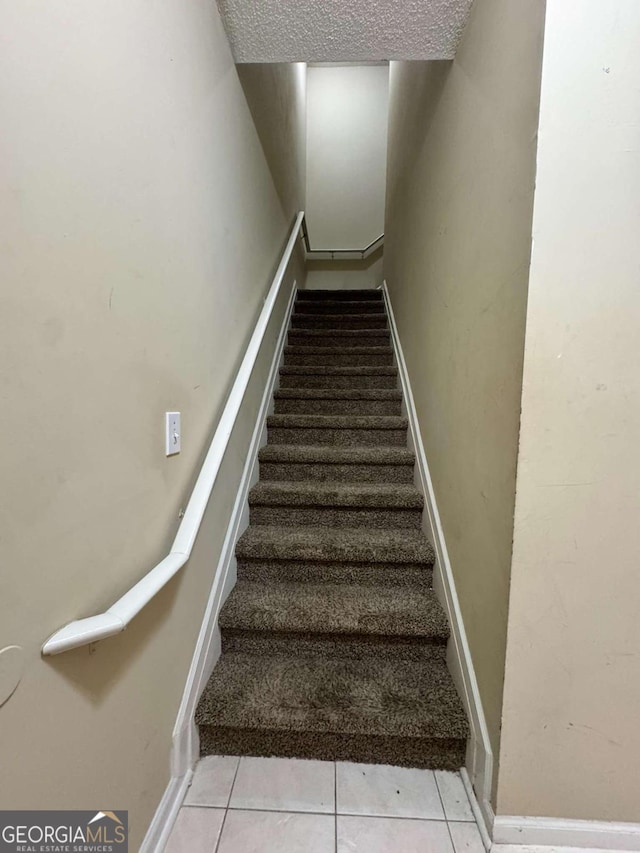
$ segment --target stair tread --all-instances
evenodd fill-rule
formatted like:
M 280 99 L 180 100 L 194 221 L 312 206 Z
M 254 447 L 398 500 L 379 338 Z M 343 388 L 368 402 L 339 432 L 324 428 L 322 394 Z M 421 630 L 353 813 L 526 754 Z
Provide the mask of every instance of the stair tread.
M 356 376 L 379 375 L 397 375 L 397 368 L 394 366 L 354 366 L 348 367 L 326 366 L 286 365 L 280 368 L 280 374 L 315 375 L 315 374 L 328 375 L 345 375 Z
M 373 299 L 378 300 L 382 300 L 382 290 L 371 288 L 338 290 L 316 289 L 311 288 L 307 289 L 299 290 L 297 294 L 297 299 L 303 301 L 316 299 L 333 301 L 337 300 L 369 300 Z
M 267 416 L 267 427 L 294 428 L 324 428 L 337 430 L 342 429 L 361 429 L 394 430 L 406 429 L 408 425 L 407 419 L 400 416 L 370 415 L 327 415 L 280 414 Z
M 346 447 L 327 445 L 283 445 L 265 445 L 259 452 L 259 460 L 266 462 L 287 462 L 382 465 L 415 465 L 415 454 L 407 448 L 397 447 Z
M 364 304 L 373 305 L 378 309 L 380 313 L 384 313 L 384 304 L 383 300 L 361 300 L 354 299 L 350 300 L 344 299 L 324 299 L 322 300 L 296 300 L 296 306 L 301 304 L 308 305 L 320 305 L 332 307 L 350 309 Z
M 196 715 L 198 725 L 288 731 L 419 738 L 464 739 L 468 734 L 468 726 L 461 703 L 444 662 L 425 662 L 377 659 L 333 659 L 301 658 L 281 655 L 265 656 L 229 652 L 222 656 L 201 698 Z
M 340 328 L 335 330 L 323 328 L 319 329 L 312 329 L 290 328 L 288 334 L 301 338 L 319 338 L 321 339 L 332 336 L 358 340 L 364 337 L 379 337 L 386 340 L 390 340 L 390 333 L 388 329 L 372 328 L 374 329 L 348 329 Z
M 382 319 L 387 319 L 385 312 L 369 312 L 365 313 L 357 312 L 349 313 L 343 312 L 333 313 L 314 313 L 305 311 L 294 315 L 298 319 L 302 318 L 313 319 L 322 319 L 323 322 L 334 321 L 338 324 L 338 329 L 343 321 L 348 321 L 355 318 L 359 321 L 366 320 L 371 320 L 375 318 Z M 354 305 L 355 303 L 342 302 L 331 303 L 335 305 Z M 329 304 L 327 301 L 320 304 Z M 379 328 L 378 325 L 373 328 Z
M 222 608 L 219 619 L 220 629 L 315 634 L 322 635 L 331 634 L 379 636 L 406 638 L 422 638 L 445 643 L 449 635 L 447 618 L 433 591 L 425 588 L 405 587 L 397 588 L 381 586 L 326 583 L 304 583 L 284 582 L 265 584 L 239 580 Z
M 283 560 L 333 562 L 404 563 L 432 565 L 434 561 L 433 548 L 422 531 L 409 529 L 383 528 L 354 528 L 308 527 L 304 526 L 288 527 L 273 525 L 250 525 L 239 539 L 236 548 L 236 554 L 240 559 Z
M 393 353 L 392 347 L 388 345 L 372 346 L 352 346 L 348 347 L 332 346 L 327 346 L 321 347 L 315 346 L 287 345 L 284 350 L 285 354 L 318 355 L 326 356 L 327 355 L 342 355 L 349 356 L 374 354 L 372 355 L 389 354 Z
M 372 389 L 364 388 L 360 389 L 316 388 L 290 388 L 277 389 L 274 393 L 274 399 L 306 399 L 315 400 L 319 399 L 336 400 L 360 400 L 393 401 L 402 400 L 402 392 L 396 389 Z
M 406 508 L 421 509 L 424 504 L 423 496 L 413 484 L 341 483 L 343 482 L 286 481 L 274 482 L 264 481 L 257 484 L 250 490 L 249 501 L 250 505 L 307 506 Z

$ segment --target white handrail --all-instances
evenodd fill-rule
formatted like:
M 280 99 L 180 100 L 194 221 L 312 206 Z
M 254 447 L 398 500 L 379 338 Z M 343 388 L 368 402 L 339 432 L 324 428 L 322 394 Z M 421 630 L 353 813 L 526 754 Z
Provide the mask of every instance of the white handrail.
M 384 245 L 384 232 L 367 246 L 361 249 L 311 249 L 309 234 L 307 224 L 305 219 L 302 226 L 302 238 L 305 248 L 305 259 L 310 260 L 365 260 Z
M 204 514 L 218 475 L 236 419 L 250 379 L 252 371 L 301 228 L 304 214 L 301 210 L 297 216 L 282 257 L 216 430 L 169 554 L 104 613 L 71 622 L 53 634 L 45 643 L 42 649 L 43 655 L 53 655 L 107 638 L 123 631 L 129 623 L 143 608 L 188 561 Z

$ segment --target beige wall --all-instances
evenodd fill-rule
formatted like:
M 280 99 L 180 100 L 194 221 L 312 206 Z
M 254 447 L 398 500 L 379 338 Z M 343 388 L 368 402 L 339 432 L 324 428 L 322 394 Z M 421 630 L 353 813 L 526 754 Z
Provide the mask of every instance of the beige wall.
M 498 805 L 501 814 L 630 821 L 640 822 L 639 770 L 640 764 L 640 575 L 639 571 L 640 421 L 640 275 L 640 136 L 637 120 L 640 113 L 640 7 L 636 0 L 590 0 L 576 5 L 572 0 L 548 0 L 543 76 L 523 395 Z
M 391 63 L 389 145 L 384 269 L 405 355 L 472 656 L 495 755 L 499 744 L 519 417 L 544 6 L 543 0 L 477 0 L 454 63 Z
M 41 642 L 69 620 L 103 609 L 162 558 L 172 541 L 183 506 L 285 243 L 292 220 L 284 215 L 213 3 L 202 0 L 99 0 L 61 4 L 2 1 L 0 11 L 4 42 L 0 57 L 0 101 L 2 112 L 0 218 L 4 226 L 0 318 L 2 349 L 0 428 L 2 574 L 0 596 L 0 648 L 13 643 L 25 649 L 26 673 L 14 696 L 0 708 L 0 800 L 3 808 L 121 808 L 130 810 L 131 849 L 136 851 L 168 779 L 171 733 L 217 557 L 244 460 L 274 335 L 272 328 L 192 560 L 124 634 L 99 644 L 93 655 L 87 647 L 46 661 L 40 658 Z M 163 412 L 175 409 L 183 413 L 183 452 L 175 458 L 164 458 Z
M 305 287 L 309 289 L 368 289 L 380 287 L 383 281 L 383 253 L 381 248 L 364 261 L 333 261 L 309 260 L 306 264 L 306 282 Z
M 307 75 L 307 216 L 312 247 L 316 249 L 360 249 L 377 239 L 384 230 L 384 209 L 387 135 L 388 65 L 366 66 L 309 67 Z
M 238 64 L 237 71 L 248 103 L 279 195 L 285 212 L 288 217 L 305 208 L 306 186 L 307 65 L 299 63 L 260 64 Z

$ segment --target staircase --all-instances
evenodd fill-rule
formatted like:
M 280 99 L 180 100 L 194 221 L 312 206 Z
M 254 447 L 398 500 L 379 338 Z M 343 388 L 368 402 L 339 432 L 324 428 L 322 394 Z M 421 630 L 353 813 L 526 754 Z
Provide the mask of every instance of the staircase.
M 196 714 L 202 754 L 272 755 L 454 769 L 464 764 L 468 726 L 446 665 L 447 619 L 432 590 L 433 549 L 421 530 L 423 498 L 413 484 L 414 454 L 407 449 L 407 429 L 381 290 L 298 292 L 272 417 L 268 418 L 268 443 L 260 452 L 260 481 L 250 492 L 250 525 L 236 545 L 238 581 L 219 614 L 223 653 L 202 696 Z

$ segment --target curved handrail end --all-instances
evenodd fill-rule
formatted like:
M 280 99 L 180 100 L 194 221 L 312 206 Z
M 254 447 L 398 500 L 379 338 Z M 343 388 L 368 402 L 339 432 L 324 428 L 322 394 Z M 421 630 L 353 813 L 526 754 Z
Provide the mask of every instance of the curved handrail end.
M 42 650 L 42 655 L 53 655 L 112 636 L 121 632 L 126 628 L 126 624 L 120 618 L 108 613 L 103 613 L 98 615 L 79 620 L 75 620 L 53 634 L 44 644 Z

